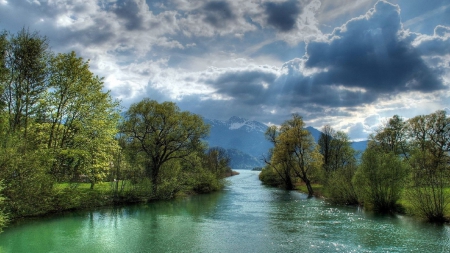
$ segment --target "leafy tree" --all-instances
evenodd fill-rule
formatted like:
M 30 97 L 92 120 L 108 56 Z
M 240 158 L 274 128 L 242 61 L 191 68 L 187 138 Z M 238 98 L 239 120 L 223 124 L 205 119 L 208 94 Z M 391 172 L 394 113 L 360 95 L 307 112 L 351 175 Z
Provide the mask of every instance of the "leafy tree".
M 38 35 L 38 33 L 30 33 L 27 29 L 23 29 L 19 32 L 10 38 L 6 51 L 5 65 L 9 72 L 8 77 L 5 83 L 3 99 L 7 104 L 10 122 L 10 129 L 14 132 L 22 128 L 24 129 L 23 134 L 26 138 L 30 116 L 34 116 L 36 112 L 36 106 L 41 98 L 43 93 L 47 88 L 47 78 L 48 70 L 47 66 L 50 53 L 48 49 L 47 39 Z
M 205 168 L 210 168 L 214 173 L 220 176 L 224 175 L 227 172 L 231 171 L 231 168 L 229 166 L 230 162 L 230 158 L 226 150 L 220 147 L 213 147 L 208 149 L 205 155 L 204 164 Z
M 402 162 L 401 158 L 392 152 L 387 153 L 375 148 L 369 148 L 362 154 L 362 162 L 355 174 L 354 179 L 354 184 L 357 189 L 358 196 L 361 201 L 366 207 L 373 208 L 375 211 L 383 213 L 395 211 L 397 207 L 395 202 L 400 198 L 402 190 L 404 186 L 409 172 L 406 164 Z
M 332 150 L 331 146 L 335 133 L 334 129 L 330 126 L 326 125 L 321 129 L 321 133 L 318 142 L 318 144 L 320 148 L 319 150 L 323 157 L 323 167 L 326 173 L 327 172 L 331 171 L 331 162 Z
M 352 147 L 348 135 L 342 131 L 334 132 L 328 148 L 328 170 L 326 176 L 326 185 L 330 192 L 330 200 L 336 203 L 343 204 L 354 204 L 358 203 L 356 194 L 352 179 L 356 171 L 357 166 L 356 163 L 356 152 Z
M 152 185 L 152 194 L 156 195 L 161 169 L 170 169 L 162 166 L 171 160 L 184 159 L 194 152 L 202 149 L 203 147 L 201 139 L 207 136 L 209 132 L 209 126 L 204 124 L 200 116 L 186 112 L 181 112 L 179 108 L 173 103 L 169 102 L 160 103 L 145 98 L 141 102 L 131 105 L 125 116 L 125 119 L 120 129 L 123 134 L 125 134 L 129 142 L 128 146 L 139 158 L 145 170 L 147 177 L 151 179 Z
M 350 163 L 339 169 L 340 170 L 330 172 L 329 176 L 327 180 L 327 188 L 329 191 L 329 200 L 334 203 L 348 205 L 359 204 L 355 186 L 352 181 L 352 180 L 357 170 L 357 164 Z
M 446 111 L 438 111 L 431 114 L 418 116 L 408 120 L 408 130 L 411 141 L 411 154 L 410 163 L 412 170 L 412 181 L 408 193 L 408 198 L 420 216 L 424 217 L 431 221 L 436 221 L 441 222 L 446 220 L 445 215 L 445 210 L 449 203 L 449 198 L 446 191 L 450 184 L 450 118 L 446 116 Z
M 383 126 L 376 130 L 376 134 L 370 136 L 369 146 L 375 146 L 383 151 L 387 153 L 392 152 L 398 155 L 402 155 L 407 158 L 408 156 L 408 145 L 407 140 L 408 138 L 406 128 L 406 124 L 402 118 L 399 115 L 395 115 L 382 125 Z
M 89 62 L 77 57 L 74 51 L 67 54 L 59 54 L 51 58 L 49 83 L 51 90 L 47 93 L 45 101 L 40 107 L 40 120 L 48 125 L 48 136 L 46 144 L 56 157 L 51 168 L 51 173 L 57 180 L 76 180 L 82 175 L 87 176 L 93 188 L 96 182 L 106 178 L 112 158 L 113 150 L 117 148 L 115 137 L 119 116 L 117 110 L 118 103 L 112 100 L 109 92 L 103 92 L 103 81 L 89 70 Z
M 313 196 L 313 190 L 311 184 L 311 180 L 319 174 L 322 163 L 322 156 L 319 152 L 318 146 L 309 132 L 304 127 L 303 119 L 298 114 L 294 114 L 291 120 L 286 121 L 281 125 L 278 136 L 274 135 L 274 141 L 275 145 L 271 160 L 272 167 L 277 168 L 274 166 L 283 166 L 286 168 L 291 168 L 293 173 L 304 182 L 308 190 L 308 196 Z M 269 128 L 269 131 L 274 131 Z
M 285 189 L 290 190 L 294 189 L 292 167 L 286 162 L 290 159 L 282 159 L 281 154 L 279 153 L 274 154 L 274 147 L 269 151 L 270 155 L 270 159 L 264 158 L 264 162 L 267 164 L 267 168 L 263 169 L 260 175 L 260 179 L 266 184 L 275 186 L 282 185 Z M 278 130 L 276 126 L 271 126 L 266 130 L 265 135 L 268 140 L 274 144 L 275 148 L 279 143 L 279 134 Z M 275 177 L 279 177 L 282 181 L 276 179 Z
M 4 212 L 4 204 L 5 198 L 0 194 L 0 234 L 2 231 L 3 227 L 5 227 L 8 221 L 8 217 Z M 0 182 L 0 193 L 1 193 L 4 188 L 3 182 L 1 180 Z
M 3 96 L 6 82 L 8 78 L 8 70 L 6 67 L 6 53 L 8 48 L 9 42 L 7 38 L 7 34 L 8 33 L 4 32 L 0 34 L 0 110 L 3 110 L 6 105 L 5 98 L 7 97 Z

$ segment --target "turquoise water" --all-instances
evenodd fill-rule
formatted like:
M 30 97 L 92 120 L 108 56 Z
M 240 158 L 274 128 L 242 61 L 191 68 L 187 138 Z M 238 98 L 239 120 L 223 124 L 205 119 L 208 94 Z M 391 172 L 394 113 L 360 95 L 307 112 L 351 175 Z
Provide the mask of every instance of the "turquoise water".
M 354 207 L 344 207 L 331 205 L 320 199 L 307 199 L 307 195 L 262 186 L 258 178 L 258 172 L 240 171 L 240 175 L 229 178 L 230 184 L 223 192 L 190 197 L 186 199 L 160 202 L 110 209 L 78 212 L 23 222 L 9 227 L 0 235 L 0 252 L 75 252 L 79 253 L 100 252 L 275 252 L 450 252 L 450 231 L 448 226 L 428 224 L 403 216 L 379 216 L 364 212 Z

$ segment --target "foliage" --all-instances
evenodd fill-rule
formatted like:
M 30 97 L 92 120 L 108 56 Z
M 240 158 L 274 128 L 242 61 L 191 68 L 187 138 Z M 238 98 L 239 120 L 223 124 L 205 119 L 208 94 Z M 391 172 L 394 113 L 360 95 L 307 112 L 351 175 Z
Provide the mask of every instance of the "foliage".
M 402 162 L 401 158 L 397 156 L 392 152 L 386 153 L 373 148 L 369 148 L 363 153 L 362 162 L 356 172 L 353 180 L 356 188 L 358 197 L 365 207 L 371 208 L 376 211 L 384 213 L 391 212 L 396 210 L 396 203 L 399 199 L 407 178 L 409 172 L 406 164 Z
M 272 154 L 271 161 L 266 163 L 273 168 L 283 180 L 286 184 L 287 188 L 290 188 L 291 180 L 291 172 L 305 183 L 308 190 L 308 195 L 313 197 L 313 190 L 311 186 L 311 180 L 319 180 L 321 176 L 322 156 L 319 152 L 319 147 L 314 141 L 310 133 L 304 127 L 304 123 L 300 115 L 294 114 L 291 120 L 285 121 L 281 126 L 278 134 L 276 128 L 269 128 L 266 133 L 266 136 L 273 142 L 275 146 L 271 152 Z
M 4 203 L 5 199 L 1 194 L 4 188 L 3 183 L 4 182 L 0 181 L 0 232 L 1 234 L 2 230 L 6 225 L 8 220 L 8 216 L 7 215 L 4 211 Z
M 356 152 L 352 147 L 348 135 L 340 130 L 336 132 L 329 126 L 327 131 L 332 135 L 328 137 L 321 137 L 321 139 L 325 139 L 329 138 L 327 152 L 323 152 L 324 158 L 325 178 L 324 182 L 330 192 L 329 195 L 330 201 L 341 204 L 354 204 L 358 203 L 356 194 L 352 179 L 356 170 L 357 165 L 356 162 Z M 321 148 L 322 152 L 325 149 Z M 327 165 L 325 165 L 326 161 Z
M 269 166 L 266 166 L 266 167 L 262 169 L 259 175 L 259 179 L 263 182 L 263 184 L 276 187 L 282 187 L 285 182 L 283 182 L 283 178 L 277 174 L 276 170 Z
M 159 103 L 150 99 L 145 99 L 140 102 L 132 105 L 126 113 L 125 120 L 121 126 L 121 132 L 125 135 L 128 142 L 126 146 L 140 162 L 145 171 L 146 175 L 152 182 L 152 194 L 156 196 L 158 185 L 160 182 L 160 172 L 164 169 L 163 165 L 172 160 L 181 160 L 187 158 L 193 153 L 203 149 L 202 139 L 209 133 L 209 126 L 205 125 L 200 117 L 194 114 L 187 112 L 181 112 L 179 108 L 173 103 L 169 102 Z
M 450 118 L 446 116 L 445 111 L 438 111 L 429 115 L 416 116 L 408 121 L 409 135 L 411 139 L 411 157 L 409 161 L 412 171 L 410 187 L 407 192 L 407 198 L 413 206 L 416 213 L 420 216 L 432 221 L 436 221 L 441 222 L 446 220 L 445 211 L 450 199 L 448 195 L 445 191 L 450 185 Z
M 204 156 L 203 161 L 203 166 L 206 168 L 210 168 L 213 173 L 219 176 L 222 176 L 232 171 L 229 165 L 231 160 L 230 157 L 225 149 L 220 147 L 212 147 L 207 150 Z
M 356 164 L 350 164 L 336 171 L 330 172 L 326 185 L 329 192 L 328 197 L 331 202 L 338 204 L 351 205 L 359 203 L 355 187 L 352 181 L 355 174 L 357 168 Z
M 318 142 L 319 148 L 319 152 L 322 154 L 323 158 L 323 167 L 325 172 L 328 172 L 332 170 L 331 167 L 332 161 L 331 163 L 332 151 L 332 146 L 331 148 L 333 138 L 334 138 L 335 133 L 334 129 L 330 126 L 326 125 L 321 129 L 321 133 Z

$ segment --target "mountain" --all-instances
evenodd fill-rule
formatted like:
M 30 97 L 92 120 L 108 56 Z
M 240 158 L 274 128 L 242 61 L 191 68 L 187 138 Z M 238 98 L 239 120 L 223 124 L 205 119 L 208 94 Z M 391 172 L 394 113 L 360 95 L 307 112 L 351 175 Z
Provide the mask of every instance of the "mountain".
M 367 140 L 363 140 L 365 141 L 352 142 L 352 146 L 354 150 L 363 152 L 367 147 L 368 142 Z
M 256 167 L 262 167 L 262 161 L 259 159 L 255 158 L 255 157 L 243 152 L 236 149 L 226 149 L 226 151 L 230 158 L 231 158 L 230 163 L 230 167 L 234 169 L 241 169 L 250 170 Z
M 262 123 L 234 116 L 225 121 L 204 118 L 205 123 L 211 126 L 210 136 L 204 141 L 207 141 L 210 147 L 221 147 L 227 150 L 227 152 L 231 159 L 230 166 L 234 169 L 251 169 L 255 167 L 264 167 L 263 157 L 267 157 L 269 151 L 274 145 L 266 139 L 264 134 L 268 127 L 268 126 Z M 364 151 L 367 146 L 367 141 L 360 141 L 358 142 L 353 142 L 352 147 L 358 151 Z M 305 127 L 312 135 L 317 143 L 322 132 L 312 127 Z
M 316 143 L 318 143 L 320 136 L 322 133 L 322 132 L 310 126 L 306 127 L 305 129 L 309 131 L 313 137 Z
M 211 125 L 211 130 L 209 138 L 206 139 L 210 147 L 219 146 L 226 149 L 236 149 L 248 154 L 258 159 L 262 158 L 262 156 L 267 154 L 272 145 L 267 139 L 266 141 L 264 134 L 268 126 L 262 123 L 255 121 L 253 121 L 238 117 L 232 117 L 226 121 L 204 119 L 205 123 Z

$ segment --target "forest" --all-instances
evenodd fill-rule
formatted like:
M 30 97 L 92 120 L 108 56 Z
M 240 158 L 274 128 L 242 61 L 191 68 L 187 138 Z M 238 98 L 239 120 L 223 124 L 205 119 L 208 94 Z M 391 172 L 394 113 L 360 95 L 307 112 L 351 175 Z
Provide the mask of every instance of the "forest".
M 203 140 L 209 134 L 209 128 L 198 115 L 182 111 L 172 102 L 159 103 L 148 98 L 132 105 L 124 113 L 120 109 L 120 102 L 113 99 L 109 91 L 105 91 L 103 80 L 89 70 L 89 61 L 77 56 L 75 52 L 55 53 L 50 50 L 47 38 L 37 33 L 23 29 L 15 35 L 5 31 L 0 34 L 0 224 L 0 231 L 8 222 L 19 218 L 90 207 L 172 198 L 176 196 L 214 191 L 223 188 L 222 177 L 231 173 L 229 158 L 221 148 L 209 148 Z
M 266 131 L 266 136 L 273 144 L 270 157 L 265 159 L 266 166 L 260 174 L 260 179 L 266 184 L 281 187 L 289 190 L 297 188 L 308 193 L 309 196 L 319 195 L 334 203 L 348 205 L 361 205 L 367 210 L 372 210 L 378 213 L 405 213 L 432 222 L 447 222 L 449 217 L 450 185 L 450 120 L 445 111 L 441 110 L 427 115 L 421 115 L 405 120 L 397 114 L 387 120 L 370 136 L 367 149 L 361 154 L 355 152 L 346 133 L 334 130 L 329 126 L 324 126 L 318 143 L 315 143 L 310 133 L 305 129 L 302 117 L 296 114 L 279 127 L 273 126 Z

